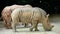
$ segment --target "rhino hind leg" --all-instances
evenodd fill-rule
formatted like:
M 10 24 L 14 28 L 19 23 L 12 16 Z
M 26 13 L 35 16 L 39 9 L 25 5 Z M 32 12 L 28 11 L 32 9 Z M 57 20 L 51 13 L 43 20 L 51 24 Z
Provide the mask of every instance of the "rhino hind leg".
M 3 17 L 4 27 L 7 28 L 7 23 L 5 19 Z
M 16 23 L 13 23 L 12 26 L 14 32 L 16 32 Z
M 12 28 L 11 25 L 10 21 L 9 21 L 4 17 L 2 17 L 4 22 L 4 27 L 7 29 L 11 29 Z
M 7 28 L 7 24 L 5 20 L 4 21 L 4 27 Z

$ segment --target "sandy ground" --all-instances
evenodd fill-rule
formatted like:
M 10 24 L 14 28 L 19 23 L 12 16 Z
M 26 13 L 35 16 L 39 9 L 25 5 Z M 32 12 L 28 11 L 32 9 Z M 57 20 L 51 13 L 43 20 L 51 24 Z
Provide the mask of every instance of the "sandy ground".
M 18 32 L 13 32 L 13 30 L 11 29 L 5 29 L 3 26 L 2 21 L 0 21 L 0 34 L 60 34 L 60 23 L 59 19 L 60 21 L 60 16 L 56 17 L 58 16 L 52 16 L 54 17 L 50 17 L 50 21 L 52 25 L 53 23 L 54 27 L 52 30 L 53 31 L 45 31 L 43 28 L 41 23 L 37 25 L 39 26 L 38 27 L 39 31 L 31 31 L 33 32 L 29 31 L 30 27 L 25 28 L 25 27 L 21 25 L 20 27 L 18 24 L 17 29 Z

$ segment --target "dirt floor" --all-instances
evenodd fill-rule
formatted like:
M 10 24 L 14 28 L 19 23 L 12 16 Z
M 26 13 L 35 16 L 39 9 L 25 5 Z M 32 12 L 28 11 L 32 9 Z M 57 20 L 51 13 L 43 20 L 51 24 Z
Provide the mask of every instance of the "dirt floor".
M 0 21 L 0 34 L 60 34 L 60 16 L 58 15 L 54 15 L 56 16 L 52 15 L 54 16 L 50 17 L 50 19 L 49 19 L 52 25 L 53 23 L 54 27 L 52 30 L 53 31 L 45 31 L 43 28 L 41 23 L 37 25 L 39 26 L 38 27 L 39 31 L 31 31 L 33 32 L 29 31 L 30 27 L 25 28 L 25 27 L 21 25 L 19 26 L 18 24 L 17 29 L 18 32 L 13 32 L 13 30 L 11 29 L 6 29 L 3 27 L 3 23 L 4 22 Z

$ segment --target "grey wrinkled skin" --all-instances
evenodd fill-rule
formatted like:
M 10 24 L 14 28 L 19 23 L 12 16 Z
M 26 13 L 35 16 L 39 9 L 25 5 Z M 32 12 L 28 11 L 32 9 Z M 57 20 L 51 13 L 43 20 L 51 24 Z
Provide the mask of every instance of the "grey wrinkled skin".
M 47 22 L 48 19 L 47 18 L 48 16 L 46 16 L 46 12 L 43 10 L 41 8 L 35 7 L 34 8 L 18 8 L 14 10 L 14 11 L 12 12 L 11 17 L 12 18 L 12 21 L 13 23 L 12 24 L 14 25 L 12 26 L 14 31 L 16 31 L 16 26 L 20 22 L 28 24 L 27 23 L 32 23 L 32 27 L 30 28 L 30 31 L 33 31 L 34 28 L 35 28 L 35 31 L 39 31 L 37 27 L 39 22 L 42 22 L 43 26 L 45 30 L 51 30 L 52 29 L 51 27 L 52 27 L 52 25 L 50 25 Z M 49 25 L 49 27 L 47 27 Z M 45 20 L 46 19 L 46 20 Z M 46 23 L 46 24 L 45 23 Z M 51 27 L 50 26 L 51 26 Z M 49 28 L 50 28 L 50 29 Z

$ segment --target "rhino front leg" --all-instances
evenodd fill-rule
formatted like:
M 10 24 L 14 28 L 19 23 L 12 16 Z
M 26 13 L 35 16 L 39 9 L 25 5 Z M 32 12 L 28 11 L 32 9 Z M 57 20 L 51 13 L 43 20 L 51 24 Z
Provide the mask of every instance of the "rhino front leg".
M 35 26 L 35 31 L 39 31 L 37 27 L 38 27 L 38 21 Z
M 37 27 L 38 23 L 37 24 L 37 20 L 33 20 L 35 21 L 32 21 L 32 28 L 31 26 L 30 31 L 34 30 L 32 29 L 35 28 L 35 31 L 39 31 Z

